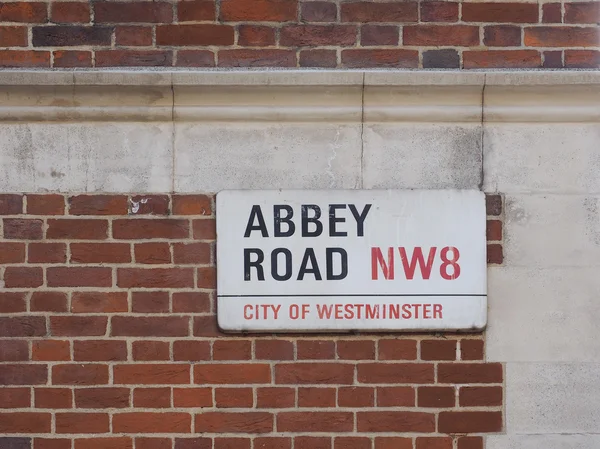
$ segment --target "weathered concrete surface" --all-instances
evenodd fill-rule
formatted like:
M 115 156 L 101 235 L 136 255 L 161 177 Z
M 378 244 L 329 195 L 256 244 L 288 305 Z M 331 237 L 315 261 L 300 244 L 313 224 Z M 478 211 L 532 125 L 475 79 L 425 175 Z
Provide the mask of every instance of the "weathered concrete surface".
M 364 140 L 363 184 L 364 188 L 441 188 L 477 189 L 481 179 L 481 125 L 458 124 L 435 125 L 431 124 L 401 123 L 403 124 L 365 124 L 363 136 Z
M 43 124 L 22 124 L 0 125 L 0 191 L 7 192 L 69 191 L 78 192 L 163 192 L 171 190 L 172 161 L 172 124 L 111 123 Z
M 548 434 L 544 435 L 491 435 L 486 437 L 486 449 L 598 449 L 600 446 L 600 435 L 596 434 Z
M 202 191 L 214 192 L 224 189 L 328 189 L 357 188 L 360 180 L 360 125 L 308 124 L 216 124 L 176 124 L 175 143 L 176 150 L 175 173 L 175 190 L 183 192 Z

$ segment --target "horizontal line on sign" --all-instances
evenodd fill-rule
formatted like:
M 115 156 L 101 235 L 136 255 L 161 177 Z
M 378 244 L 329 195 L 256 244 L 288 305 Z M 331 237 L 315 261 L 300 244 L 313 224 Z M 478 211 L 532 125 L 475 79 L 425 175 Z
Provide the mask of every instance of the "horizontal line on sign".
M 264 295 L 217 295 L 217 297 L 225 298 L 240 297 L 458 297 L 462 296 L 471 297 L 484 297 L 488 295 L 484 294 L 282 294 L 278 295 L 266 294 Z

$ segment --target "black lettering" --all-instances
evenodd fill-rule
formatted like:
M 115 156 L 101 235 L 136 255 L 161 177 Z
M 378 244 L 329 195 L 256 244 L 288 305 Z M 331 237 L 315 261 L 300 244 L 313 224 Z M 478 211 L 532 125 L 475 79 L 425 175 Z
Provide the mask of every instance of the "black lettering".
M 329 235 L 332 237 L 338 237 L 347 236 L 347 231 L 336 231 L 336 223 L 342 223 L 346 221 L 346 219 L 342 217 L 336 217 L 336 210 L 341 209 L 345 209 L 347 205 L 343 204 L 331 204 L 329 207 Z
M 359 215 L 357 208 L 354 204 L 349 204 L 349 208 L 357 223 L 357 237 L 364 237 L 364 222 L 370 210 L 372 206 L 371 204 L 366 204 L 363 210 Z
M 264 255 L 263 251 L 257 248 L 244 248 L 244 277 L 245 281 L 251 281 L 251 271 L 250 271 L 252 267 L 256 268 L 257 278 L 260 282 L 265 280 L 262 264 L 264 260 Z M 255 254 L 257 257 L 255 261 L 251 261 L 250 258 L 251 254 Z
M 271 274 L 273 278 L 278 281 L 285 281 L 290 279 L 292 274 L 292 256 L 291 251 L 285 248 L 275 248 L 271 254 Z M 283 275 L 279 275 L 278 270 L 278 254 L 284 254 L 285 258 L 285 272 Z
M 307 248 L 304 255 L 299 271 L 298 280 L 304 280 L 304 275 L 309 273 L 314 275 L 315 279 L 319 281 L 322 279 L 314 251 L 315 250 L 311 248 Z M 310 270 L 308 267 L 308 263 L 310 261 L 311 266 Z
M 295 231 L 295 225 L 292 221 L 293 214 L 293 210 L 291 206 L 287 205 L 274 205 L 273 209 L 274 211 L 274 237 L 289 237 L 293 235 Z M 281 228 L 281 224 L 284 223 L 287 225 L 287 230 L 282 232 Z M 285 217 L 281 217 L 281 211 L 285 211 L 286 213 Z
M 245 232 L 244 237 L 249 237 L 252 231 L 257 230 L 261 231 L 262 237 L 268 237 L 268 233 L 260 205 L 254 205 L 251 210 L 250 216 L 248 222 Z M 255 218 L 258 220 L 258 224 L 254 225 Z
M 327 280 L 340 280 L 346 278 L 348 271 L 348 261 L 347 252 L 342 248 L 326 248 L 326 258 L 327 276 Z M 340 269 L 341 267 L 340 273 L 336 274 L 333 273 L 333 254 L 340 254 Z
M 317 205 L 302 205 L 301 209 L 302 225 L 302 237 L 316 237 L 321 235 L 323 230 L 323 226 L 319 219 L 320 219 L 321 215 L 321 208 Z M 313 223 L 315 227 L 314 231 L 309 231 L 309 223 Z M 314 211 L 314 216 L 310 217 L 309 218 L 308 213 L 309 209 Z

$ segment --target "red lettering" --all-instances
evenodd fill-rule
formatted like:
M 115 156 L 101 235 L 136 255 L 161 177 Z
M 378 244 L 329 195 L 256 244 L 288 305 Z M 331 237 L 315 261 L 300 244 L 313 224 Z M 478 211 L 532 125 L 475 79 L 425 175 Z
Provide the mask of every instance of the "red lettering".
M 372 247 L 372 280 L 378 280 L 378 265 L 381 269 L 385 279 L 394 280 L 394 250 L 392 247 L 388 248 L 388 259 L 387 264 L 384 259 L 380 247 Z
M 389 307 L 389 318 L 398 319 L 399 319 L 400 315 L 400 305 L 398 304 L 391 304 Z
M 330 319 L 332 315 L 333 307 L 332 305 L 323 305 L 317 304 L 317 312 L 319 319 Z
M 365 318 L 368 319 L 372 319 L 379 318 L 379 305 L 373 305 L 367 304 L 366 307 L 365 314 Z
M 417 319 L 419 318 L 419 309 L 421 306 L 421 304 L 412 304 L 412 307 L 415 309 L 414 318 Z
M 354 317 L 353 305 L 351 304 L 346 304 L 344 310 L 345 308 L 345 318 L 348 319 L 353 319 Z
M 402 317 L 404 319 L 409 319 L 412 317 L 411 310 L 411 305 L 409 304 L 403 304 L 402 307 L 402 312 L 403 310 Z
M 244 318 L 247 320 L 249 320 L 253 318 L 251 313 L 252 309 L 252 305 L 247 304 L 247 305 L 244 306 Z
M 418 264 L 423 279 L 429 279 L 437 248 L 433 247 L 430 248 L 427 263 L 425 263 L 423 252 L 421 247 L 415 247 L 412 254 L 410 262 L 409 263 L 406 251 L 404 247 L 400 247 L 399 250 L 402 263 L 405 274 L 406 280 L 412 280 L 414 277 L 415 270 Z
M 361 313 L 364 306 L 363 304 L 355 304 L 354 306 L 356 309 L 356 317 L 357 319 L 361 319 L 362 318 L 362 314 Z
M 434 304 L 433 307 L 434 319 L 438 319 L 436 318 L 442 319 L 442 305 L 440 304 Z
M 441 250 L 440 256 L 442 260 L 442 264 L 440 267 L 440 273 L 442 277 L 447 280 L 452 280 L 458 278 L 460 275 L 460 267 L 457 262 L 458 262 L 460 255 L 459 250 L 454 247 L 446 247 Z M 448 266 L 453 268 L 452 275 L 448 274 Z M 452 259 L 448 259 L 448 252 L 451 251 L 453 256 Z
M 431 304 L 423 304 L 423 318 L 426 319 L 430 319 L 431 317 L 431 309 L 430 311 Z
M 341 304 L 336 304 L 335 307 L 335 319 L 343 319 L 343 308 Z

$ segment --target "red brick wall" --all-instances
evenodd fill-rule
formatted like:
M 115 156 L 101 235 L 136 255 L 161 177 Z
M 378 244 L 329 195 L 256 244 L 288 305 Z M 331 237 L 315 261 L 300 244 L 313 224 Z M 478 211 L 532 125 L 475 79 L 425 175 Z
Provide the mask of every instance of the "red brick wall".
M 0 272 L 5 286 L 0 291 L 0 449 L 287 449 L 483 449 L 482 433 L 502 431 L 503 365 L 484 362 L 484 336 L 448 334 L 282 335 L 223 335 L 216 329 L 214 249 L 215 225 L 213 196 L 151 195 L 0 195 Z M 500 196 L 488 196 L 490 255 L 490 263 L 502 263 L 502 201 Z
M 411 68 L 600 68 L 600 2 L 500 3 L 444 1 L 269 0 L 219 0 L 123 1 L 100 0 L 92 2 L 32 1 L 0 2 L 0 67 L 115 67 L 138 66 L 219 67 L 312 67 L 333 68 L 388 67 Z

